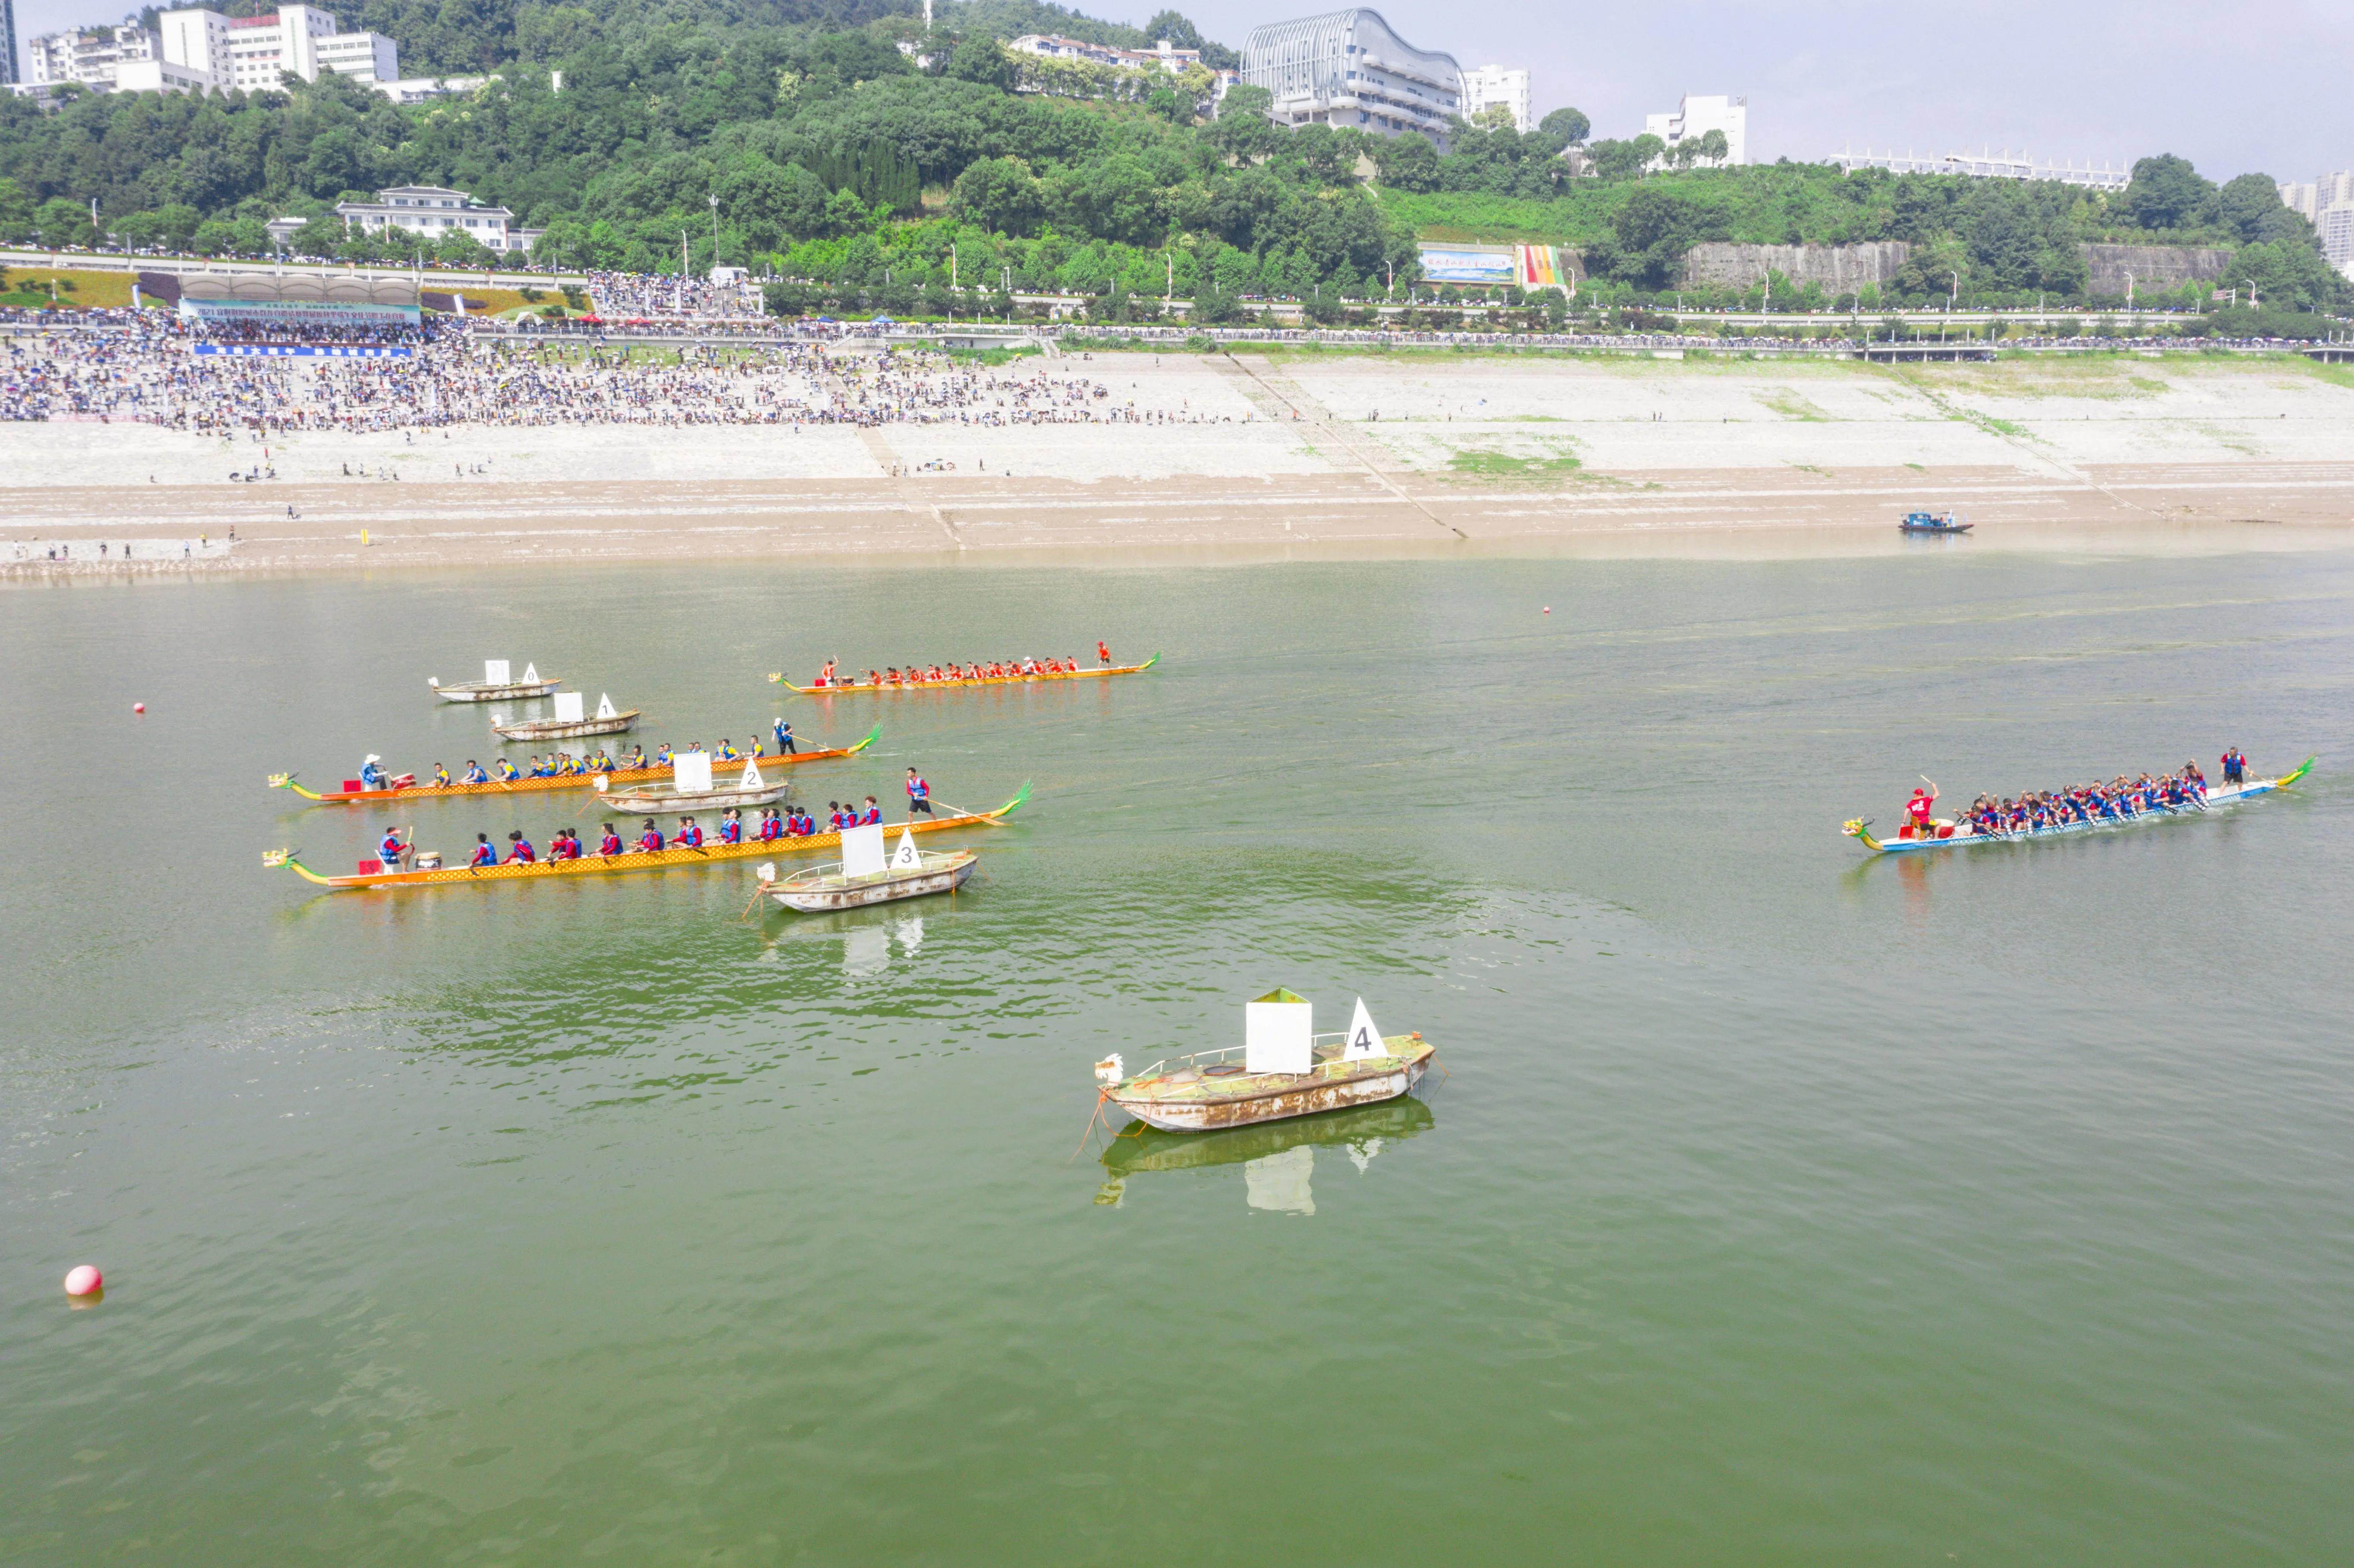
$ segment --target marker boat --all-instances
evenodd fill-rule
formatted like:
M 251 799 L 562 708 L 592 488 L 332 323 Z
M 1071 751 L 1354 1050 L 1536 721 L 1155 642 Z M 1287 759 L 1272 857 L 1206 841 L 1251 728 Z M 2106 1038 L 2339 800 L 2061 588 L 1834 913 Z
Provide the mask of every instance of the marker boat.
M 529 700 L 546 696 L 561 683 L 561 678 L 543 679 L 537 675 L 535 665 L 527 664 L 524 678 L 519 682 L 510 679 L 510 661 L 486 661 L 484 681 L 444 686 L 435 678 L 429 678 L 429 685 L 443 702 L 473 703 Z
M 561 692 L 555 694 L 556 714 L 552 718 L 493 725 L 493 733 L 511 741 L 534 741 L 584 737 L 625 732 L 633 726 L 642 710 L 616 711 L 608 695 L 601 694 L 599 706 L 595 715 L 583 717 L 581 693 Z
M 613 874 L 812 852 L 838 847 L 840 833 L 823 832 L 802 837 L 705 845 L 608 856 L 589 854 L 575 859 L 477 867 L 443 865 L 435 852 L 424 852 L 416 858 L 436 862 L 431 867 L 405 871 L 387 869 L 376 861 L 362 862 L 356 874 L 346 875 L 322 874 L 302 863 L 293 849 L 263 852 L 264 868 L 287 867 L 314 885 L 338 891 L 377 888 L 395 889 Z M 1031 787 L 1026 783 L 1011 800 L 991 811 L 953 813 L 911 824 L 909 832 L 924 832 L 1000 823 L 1028 800 Z
M 917 849 L 909 835 L 913 825 L 904 829 L 896 852 L 886 863 L 882 851 L 884 830 L 880 824 L 871 824 L 843 832 L 842 862 L 803 869 L 780 881 L 774 879 L 772 867 L 763 867 L 762 890 L 782 906 L 803 913 L 820 913 L 902 900 L 951 891 L 966 883 L 978 864 L 978 854 L 973 851 L 926 852 Z
M 360 789 L 357 780 L 345 780 L 345 789 L 316 793 L 301 785 L 295 773 L 271 774 L 267 781 L 270 788 L 286 788 L 309 802 L 330 804 L 367 804 L 430 798 L 445 798 L 599 788 L 595 780 L 605 779 L 607 786 L 663 780 L 673 776 L 672 765 L 492 781 L 476 784 L 428 785 L 375 790 Z M 767 768 L 857 755 L 879 737 L 879 725 L 852 746 L 751 758 L 715 758 L 710 765 L 714 772 L 740 769 L 755 762 Z
M 1981 832 L 1969 823 L 1933 818 L 1929 836 L 1909 836 L 1910 831 L 1891 841 L 1878 840 L 1870 833 L 1868 820 L 1851 820 L 1841 825 L 1842 834 L 1855 839 L 1871 854 L 1890 854 L 1937 850 L 1978 847 L 1990 844 L 2034 842 L 2125 828 L 2165 818 L 2196 815 L 2280 789 L 2296 782 L 2310 771 L 2317 758 L 2311 757 L 2290 773 L 2276 779 L 2250 780 L 2240 785 L 2210 788 L 2203 803 L 2190 800 L 2180 807 L 2160 805 L 2118 820 L 2105 819 L 2016 830 Z
M 713 760 L 706 752 L 689 752 L 674 757 L 671 785 L 653 785 L 605 795 L 605 809 L 634 815 L 685 814 L 767 805 L 786 796 L 790 786 L 783 778 L 771 784 L 763 778 L 756 761 L 749 759 L 738 778 L 730 784 L 716 785 L 713 778 Z
M 1095 1065 L 1100 1099 L 1163 1131 L 1193 1132 L 1258 1124 L 1397 1098 L 1411 1090 L 1433 1064 L 1436 1050 L 1417 1033 L 1381 1036 L 1360 998 L 1349 1031 L 1322 1036 L 1313 1033 L 1311 1004 L 1293 992 L 1279 989 L 1246 1005 L 1246 1044 L 1161 1060 L 1129 1076 L 1118 1053 Z
M 799 694 L 818 696 L 860 693 L 890 693 L 942 690 L 960 687 L 995 686 L 1077 681 L 1140 673 L 1156 665 L 1161 655 L 1157 652 L 1141 663 L 1046 673 L 929 681 L 875 682 L 844 681 L 826 684 L 799 685 L 785 680 L 781 673 L 771 673 L 768 679 Z

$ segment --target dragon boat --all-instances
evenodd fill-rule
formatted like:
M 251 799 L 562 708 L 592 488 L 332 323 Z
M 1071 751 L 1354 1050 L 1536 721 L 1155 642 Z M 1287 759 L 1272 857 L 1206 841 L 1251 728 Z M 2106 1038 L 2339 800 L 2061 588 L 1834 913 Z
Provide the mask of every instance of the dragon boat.
M 658 870 L 814 852 L 839 847 L 840 832 L 823 832 L 806 836 L 631 853 L 611 856 L 586 854 L 579 858 L 475 867 L 441 865 L 408 871 L 389 870 L 366 861 L 355 874 L 324 875 L 302 863 L 296 850 L 264 851 L 264 868 L 288 867 L 312 884 L 333 890 L 393 889 L 588 876 Z M 951 813 L 909 824 L 907 830 L 917 833 L 1001 823 L 1028 800 L 1032 789 L 1026 782 L 1012 800 L 990 811 Z
M 799 685 L 786 680 L 780 673 L 770 673 L 769 680 L 801 694 L 818 696 L 863 693 L 888 693 L 1079 681 L 1144 673 L 1155 665 L 1161 656 L 1158 652 L 1141 663 L 1046 673 L 932 681 L 875 682 L 842 681 L 828 684 Z
M 1851 820 L 1841 825 L 1842 834 L 1855 839 L 1871 854 L 1888 854 L 1977 847 L 1998 843 L 2029 842 L 2126 828 L 2165 818 L 2195 815 L 2277 790 L 2297 782 L 2311 770 L 2317 758 L 2309 758 L 2293 771 L 2277 779 L 2249 780 L 2242 784 L 2210 789 L 2203 802 L 2188 800 L 2180 807 L 2160 805 L 2126 818 L 2073 821 L 2059 825 L 1990 832 L 1979 831 L 1968 823 L 1933 818 L 1930 834 L 1882 841 L 1871 835 L 1869 820 Z
M 1385 1037 L 1375 1029 L 1361 998 L 1349 1031 L 1322 1036 L 1313 1033 L 1311 1003 L 1287 990 L 1279 989 L 1246 1005 L 1246 1044 L 1159 1061 L 1130 1076 L 1117 1053 L 1095 1065 L 1100 1099 L 1153 1128 L 1171 1132 L 1196 1132 L 1253 1125 L 1394 1099 L 1413 1089 L 1433 1063 L 1436 1050 L 1416 1033 Z
M 476 784 L 427 785 L 374 790 L 362 789 L 357 779 L 345 779 L 343 790 L 316 793 L 301 785 L 295 773 L 270 774 L 268 783 L 270 788 L 284 788 L 313 803 L 369 805 L 399 800 L 522 793 L 545 790 L 596 789 L 599 778 L 611 786 L 670 780 L 674 769 L 668 764 L 657 767 L 498 780 Z M 765 768 L 857 755 L 879 737 L 879 724 L 862 739 L 848 747 L 711 761 L 714 773 L 740 770 L 755 761 Z

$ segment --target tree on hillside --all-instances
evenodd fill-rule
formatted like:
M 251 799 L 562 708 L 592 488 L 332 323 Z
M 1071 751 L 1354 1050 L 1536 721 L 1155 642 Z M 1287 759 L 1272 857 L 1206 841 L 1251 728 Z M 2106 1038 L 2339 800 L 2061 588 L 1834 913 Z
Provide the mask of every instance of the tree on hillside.
M 993 87 L 1002 91 L 1011 91 L 1015 79 L 1015 63 L 1012 56 L 993 38 L 980 35 L 969 36 L 957 45 L 946 73 L 952 79 Z
M 1431 191 L 1437 187 L 1440 159 L 1433 144 L 1418 132 L 1408 132 L 1376 142 L 1371 154 L 1376 165 L 1378 183 L 1392 189 L 1412 192 Z
M 1538 129 L 1544 135 L 1557 140 L 1556 153 L 1562 147 L 1585 142 L 1591 127 L 1590 120 L 1583 111 L 1572 107 L 1565 107 L 1550 111 L 1540 122 Z
M 1239 57 L 1234 49 L 1205 38 L 1187 17 L 1172 9 L 1164 9 L 1152 16 L 1142 30 L 1147 39 L 1155 42 L 1165 39 L 1177 48 L 1189 48 L 1200 51 L 1203 64 L 1213 69 L 1234 69 L 1239 67 Z
M 2277 184 L 2269 175 L 2250 172 L 2226 182 L 2218 192 L 2217 219 L 2234 231 L 2242 241 L 2248 243 L 2288 239 L 2316 242 L 2309 221 L 2281 201 Z
M 2211 218 L 2218 196 L 2217 187 L 2199 175 L 2189 161 L 2169 154 L 2136 161 L 2129 184 L 2122 198 L 2123 210 L 2132 222 L 2145 230 L 2168 230 L 2192 228 Z
M 2249 243 L 2234 252 L 2221 284 L 2243 290 L 2253 282 L 2257 302 L 2266 308 L 2298 311 L 2335 309 L 2349 292 L 2347 281 L 2314 247 L 2298 239 Z

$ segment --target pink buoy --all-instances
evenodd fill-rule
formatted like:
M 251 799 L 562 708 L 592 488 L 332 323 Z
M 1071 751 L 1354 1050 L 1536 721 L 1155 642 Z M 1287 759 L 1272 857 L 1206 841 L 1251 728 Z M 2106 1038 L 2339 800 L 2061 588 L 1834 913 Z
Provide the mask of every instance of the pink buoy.
M 1543 614 L 1550 616 L 1550 606 L 1543 607 Z
M 145 707 L 143 703 L 135 703 L 133 706 L 134 708 L 134 714 L 143 715 L 145 711 Z
M 65 1277 L 64 1287 L 69 1296 L 82 1297 L 93 1294 L 102 1288 L 103 1279 L 101 1272 L 95 1266 L 85 1265 L 73 1267 Z

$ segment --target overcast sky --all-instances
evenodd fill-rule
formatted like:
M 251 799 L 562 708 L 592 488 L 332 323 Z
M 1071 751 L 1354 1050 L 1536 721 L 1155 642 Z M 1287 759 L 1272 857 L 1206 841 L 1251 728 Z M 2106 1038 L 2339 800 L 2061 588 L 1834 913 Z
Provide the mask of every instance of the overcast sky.
M 1917 150 L 1922 155 L 2005 145 L 2045 157 L 2129 162 L 2156 152 L 2179 153 L 2216 180 L 2253 170 L 2298 181 L 2354 165 L 2354 98 L 2345 76 L 2354 58 L 2354 0 L 2246 0 L 2222 6 L 2176 0 L 1982 0 L 1966 7 L 1833 5 L 1822 0 L 1712 0 L 1569 7 L 1522 0 L 1384 0 L 1380 11 L 1408 42 L 1450 52 L 1467 68 L 1493 62 L 1530 69 L 1537 112 L 1572 103 L 1593 117 L 1596 136 L 1636 134 L 1646 112 L 1671 109 L 1681 93 L 1746 95 L 1752 159 L 1819 159 L 1845 146 Z M 1310 5 L 1269 9 L 1266 0 L 1175 0 L 1210 35 L 1239 48 L 1253 24 L 1310 13 Z M 120 5 L 68 0 L 17 0 L 20 35 L 114 18 Z M 1161 0 L 1076 0 L 1078 11 L 1140 25 Z

